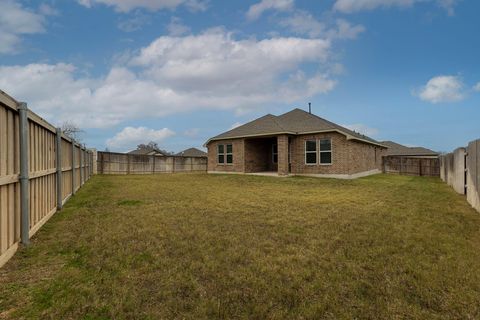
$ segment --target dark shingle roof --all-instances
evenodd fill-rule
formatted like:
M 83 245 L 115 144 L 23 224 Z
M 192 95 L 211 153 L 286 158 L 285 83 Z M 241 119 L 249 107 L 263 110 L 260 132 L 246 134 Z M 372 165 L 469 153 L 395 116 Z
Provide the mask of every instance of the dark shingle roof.
M 438 156 L 439 153 L 423 147 L 409 147 L 396 143 L 392 141 L 381 141 L 382 144 L 387 146 L 388 148 L 386 155 L 389 156 Z
M 302 134 L 325 131 L 338 131 L 354 139 L 361 140 L 370 143 L 381 145 L 380 143 L 373 139 L 361 134 L 348 129 L 303 110 L 297 108 L 279 116 L 269 114 L 214 137 L 209 140 L 220 140 L 224 139 L 263 135 L 271 135 L 284 133 L 293 134 Z
M 184 150 L 176 154 L 176 156 L 191 157 L 206 157 L 207 155 L 207 153 L 196 148 L 190 148 L 185 150 Z

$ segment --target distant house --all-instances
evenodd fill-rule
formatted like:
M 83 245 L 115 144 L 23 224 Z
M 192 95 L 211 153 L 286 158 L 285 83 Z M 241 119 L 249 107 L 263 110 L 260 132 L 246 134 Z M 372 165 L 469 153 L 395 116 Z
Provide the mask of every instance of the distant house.
M 191 148 L 184 150 L 176 154 L 175 155 L 175 156 L 190 157 L 207 157 L 207 153 L 203 151 L 196 148 Z
M 215 172 L 256 173 L 261 172 L 274 172 L 280 175 L 307 175 L 344 178 L 352 178 L 379 173 L 382 167 L 382 156 L 388 148 L 375 140 L 348 129 L 300 109 L 295 109 L 284 114 L 277 116 L 269 114 L 243 125 L 209 139 L 206 143 L 208 150 L 208 172 Z
M 437 158 L 439 155 L 439 153 L 423 147 L 409 147 L 396 143 L 392 141 L 381 141 L 382 144 L 389 147 L 384 156 L 399 156 L 415 158 Z
M 169 155 L 168 152 L 160 150 L 155 148 L 149 147 L 146 147 L 142 148 L 138 148 L 129 152 L 128 153 L 128 154 L 137 155 L 150 155 L 163 156 L 167 156 Z

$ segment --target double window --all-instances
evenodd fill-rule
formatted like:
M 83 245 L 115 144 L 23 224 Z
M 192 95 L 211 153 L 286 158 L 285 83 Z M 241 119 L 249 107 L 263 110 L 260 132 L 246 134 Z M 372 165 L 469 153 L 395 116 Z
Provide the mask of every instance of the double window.
M 232 144 L 228 144 L 224 145 L 222 144 L 217 145 L 218 164 L 233 164 L 233 146 Z
M 320 164 L 331 164 L 332 162 L 332 147 L 331 140 L 329 139 L 321 139 L 320 142 Z
M 328 165 L 332 163 L 332 148 L 331 139 L 320 139 L 319 141 L 315 140 L 309 140 L 305 141 L 305 163 L 308 165 L 320 164 L 323 165 Z
M 225 152 L 224 145 L 219 145 L 217 146 L 218 162 L 220 164 L 224 164 L 225 162 Z
M 317 141 L 315 140 L 308 140 L 306 141 L 305 142 L 305 163 L 308 164 L 317 164 Z
M 226 147 L 226 156 L 227 164 L 232 164 L 233 162 L 233 148 L 232 144 L 227 144 Z

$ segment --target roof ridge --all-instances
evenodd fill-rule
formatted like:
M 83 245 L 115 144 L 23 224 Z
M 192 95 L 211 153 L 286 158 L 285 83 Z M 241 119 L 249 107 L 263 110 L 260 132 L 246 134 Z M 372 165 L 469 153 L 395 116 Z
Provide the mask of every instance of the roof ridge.
M 276 124 L 283 130 L 288 131 L 285 127 L 284 127 L 276 120 L 280 117 L 278 116 L 272 116 L 274 117 L 273 120 L 275 123 Z
M 349 139 L 353 139 L 383 146 L 383 145 L 376 140 L 361 134 L 330 121 L 315 114 L 308 112 L 297 107 L 285 113 L 278 115 L 267 114 L 261 117 L 248 122 L 214 137 L 207 141 L 229 138 L 235 138 L 259 135 L 287 134 L 303 134 L 321 131 L 336 131 L 344 135 Z

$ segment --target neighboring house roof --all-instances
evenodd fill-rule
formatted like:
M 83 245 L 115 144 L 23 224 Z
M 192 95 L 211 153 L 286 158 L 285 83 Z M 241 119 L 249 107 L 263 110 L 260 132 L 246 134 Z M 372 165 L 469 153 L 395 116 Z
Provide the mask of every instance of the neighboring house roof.
M 207 153 L 203 151 L 196 148 L 191 148 L 184 150 L 174 155 L 177 155 L 175 156 L 192 157 L 207 157 Z
M 214 140 L 220 140 L 234 138 L 241 138 L 259 136 L 264 136 L 280 134 L 304 134 L 322 132 L 330 132 L 335 131 L 345 135 L 349 139 L 353 139 L 385 147 L 377 141 L 364 135 L 348 129 L 303 110 L 297 108 L 279 116 L 269 114 L 214 137 L 208 140 L 206 144 Z
M 162 155 L 164 156 L 169 155 L 165 152 L 154 148 L 147 147 L 149 148 L 142 148 L 130 151 L 128 154 L 143 155 L 151 155 L 153 154 L 158 155 Z
M 387 153 L 386 151 L 386 156 L 438 156 L 439 153 L 426 148 L 420 147 L 409 147 L 396 143 L 392 141 L 381 141 L 382 144 L 388 147 Z

